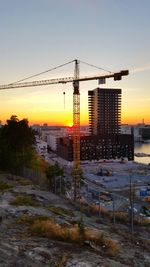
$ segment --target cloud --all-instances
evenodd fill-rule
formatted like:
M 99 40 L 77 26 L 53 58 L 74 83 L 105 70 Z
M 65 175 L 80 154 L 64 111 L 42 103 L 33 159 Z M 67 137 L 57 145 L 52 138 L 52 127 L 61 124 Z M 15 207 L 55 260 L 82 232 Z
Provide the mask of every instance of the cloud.
M 130 69 L 130 73 L 137 73 L 146 71 L 150 70 L 150 63 L 148 64 L 147 64 L 144 66 L 132 69 L 131 71 Z

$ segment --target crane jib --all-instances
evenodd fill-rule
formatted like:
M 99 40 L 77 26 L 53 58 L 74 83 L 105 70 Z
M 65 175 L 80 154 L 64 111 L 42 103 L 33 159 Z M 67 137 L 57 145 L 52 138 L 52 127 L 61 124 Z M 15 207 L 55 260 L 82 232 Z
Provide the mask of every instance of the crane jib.
M 66 83 L 78 81 L 78 82 L 82 81 L 97 80 L 101 79 L 114 78 L 114 80 L 120 80 L 122 76 L 125 76 L 129 74 L 129 71 L 127 70 L 122 70 L 122 71 L 114 73 L 108 74 L 109 75 L 104 75 L 88 76 L 76 78 L 76 79 L 73 77 L 60 78 L 52 79 L 43 80 L 28 82 L 12 83 L 1 85 L 0 86 L 0 90 L 12 89 L 24 87 L 41 86 L 53 84 L 57 84 L 62 83 L 60 84 Z

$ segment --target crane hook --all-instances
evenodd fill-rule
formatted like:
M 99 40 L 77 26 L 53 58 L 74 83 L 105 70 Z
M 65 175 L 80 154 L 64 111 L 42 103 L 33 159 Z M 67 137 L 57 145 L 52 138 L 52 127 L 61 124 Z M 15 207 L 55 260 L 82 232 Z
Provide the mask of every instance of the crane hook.
M 65 108 L 65 92 L 63 92 L 64 98 L 64 110 Z

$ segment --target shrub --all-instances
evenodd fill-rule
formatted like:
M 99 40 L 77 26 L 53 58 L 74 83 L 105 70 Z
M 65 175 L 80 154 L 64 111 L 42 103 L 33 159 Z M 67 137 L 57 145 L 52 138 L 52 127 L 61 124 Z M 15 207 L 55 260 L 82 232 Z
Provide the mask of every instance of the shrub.
M 106 253 L 110 256 L 116 256 L 116 254 L 117 254 L 119 250 L 119 246 L 118 243 L 117 243 L 110 239 L 106 239 L 108 240 L 105 240 L 104 244 L 106 247 Z

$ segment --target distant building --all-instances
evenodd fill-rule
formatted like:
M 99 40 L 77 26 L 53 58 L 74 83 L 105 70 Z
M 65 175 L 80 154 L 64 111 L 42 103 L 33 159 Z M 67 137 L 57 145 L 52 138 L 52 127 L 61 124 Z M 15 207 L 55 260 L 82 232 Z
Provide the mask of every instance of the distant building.
M 144 140 L 150 140 L 150 125 L 145 125 L 139 128 L 139 133 L 141 136 L 143 141 Z
M 124 134 L 129 134 L 133 133 L 134 137 L 134 142 L 142 142 L 148 140 L 150 140 L 150 125 L 148 125 L 141 123 L 143 124 L 131 125 L 122 125 L 121 128 L 121 133 Z
M 52 134 L 52 135 L 56 135 L 57 137 L 58 133 L 62 132 L 61 131 L 61 127 L 57 126 L 48 126 L 47 124 L 43 124 L 45 125 L 41 126 L 40 135 L 42 140 L 47 142 L 48 138 L 48 136 Z
M 38 124 L 34 124 L 30 127 L 34 130 L 39 134 L 40 132 L 41 126 Z

